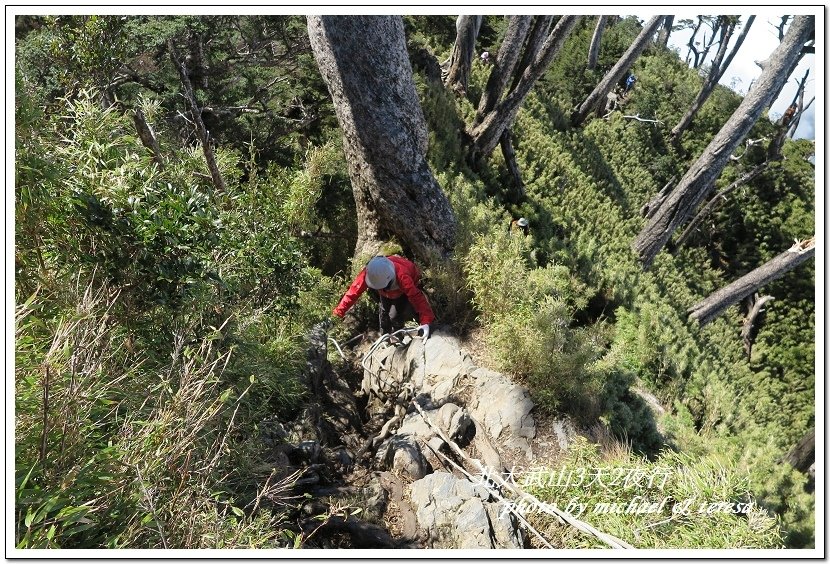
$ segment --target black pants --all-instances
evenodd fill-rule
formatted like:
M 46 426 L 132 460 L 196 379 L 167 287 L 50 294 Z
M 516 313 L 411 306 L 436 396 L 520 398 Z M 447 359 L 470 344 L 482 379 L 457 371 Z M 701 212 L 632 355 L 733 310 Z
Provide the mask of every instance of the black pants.
M 382 333 L 390 333 L 403 328 L 405 321 L 416 320 L 416 312 L 405 295 L 398 298 L 391 299 L 379 295 L 379 325 Z

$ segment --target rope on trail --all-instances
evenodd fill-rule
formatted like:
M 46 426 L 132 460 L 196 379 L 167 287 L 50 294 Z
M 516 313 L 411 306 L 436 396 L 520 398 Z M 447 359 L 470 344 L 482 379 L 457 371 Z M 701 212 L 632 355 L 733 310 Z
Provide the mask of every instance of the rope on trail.
M 345 356 L 341 348 L 335 339 L 331 337 L 328 337 L 328 340 L 332 342 L 336 348 L 340 356 L 343 360 L 346 360 Z
M 488 480 L 516 495 L 523 501 L 528 502 L 543 512 L 553 515 L 577 529 L 593 536 L 615 549 L 630 549 L 634 547 L 610 534 L 601 532 L 589 524 L 577 519 L 570 514 L 560 509 L 556 505 L 543 503 L 535 497 L 523 491 L 515 485 L 507 482 L 497 473 L 489 472 L 479 460 L 470 457 L 436 425 L 429 418 L 417 402 L 413 400 L 413 404 L 429 427 L 433 429 L 446 444 L 463 460 L 473 464 L 482 474 L 477 482 L 486 487 L 496 498 L 505 503 L 508 510 L 515 515 L 525 527 L 532 532 L 549 548 L 553 548 L 543 536 L 531 526 L 517 510 L 511 500 L 504 498 L 496 488 L 487 484 Z M 473 476 L 464 469 L 452 461 L 444 454 L 439 451 L 437 453 L 465 474 L 468 479 L 473 482 Z
M 615 549 L 633 549 L 633 546 L 614 536 L 598 530 L 589 524 L 560 509 L 553 504 L 546 504 L 502 478 L 499 470 L 492 472 L 478 460 L 469 456 L 432 421 L 413 396 L 410 401 L 426 423 L 451 449 L 460 459 L 473 465 L 481 474 L 478 480 L 462 466 L 452 460 L 446 454 L 426 446 L 462 473 L 472 482 L 481 484 L 514 515 L 525 528 L 531 532 L 548 548 L 554 548 L 525 518 L 517 508 L 517 504 L 502 495 L 501 491 L 508 491 L 522 501 L 528 502 L 538 509 L 555 517 L 560 521 L 596 538 Z M 394 332 L 382 335 L 374 342 L 361 361 L 361 365 L 370 376 L 377 378 L 379 385 L 389 385 L 381 376 L 370 369 L 367 365 L 376 351 L 385 343 L 394 337 L 417 334 L 418 328 L 405 328 Z M 367 443 L 361 451 L 365 451 L 370 446 L 374 447 L 391 433 L 391 427 L 402 419 L 402 414 L 397 414 L 384 427 L 380 435 Z M 426 347 L 424 343 L 422 362 L 424 381 L 426 380 Z M 399 403 L 399 408 L 407 396 L 400 394 L 395 398 Z
M 370 389 L 372 382 L 371 378 L 377 379 L 378 386 L 378 390 L 384 392 L 389 391 L 393 391 L 393 386 L 391 386 L 387 380 L 383 379 L 380 375 L 380 368 L 376 374 L 367 364 L 371 359 L 377 350 L 385 343 L 396 337 L 409 335 L 414 336 L 418 333 L 418 328 L 404 328 L 393 332 L 381 335 L 371 346 L 369 350 L 365 353 L 361 362 L 361 366 L 370 375 Z M 425 349 L 424 351 L 424 359 L 425 357 Z

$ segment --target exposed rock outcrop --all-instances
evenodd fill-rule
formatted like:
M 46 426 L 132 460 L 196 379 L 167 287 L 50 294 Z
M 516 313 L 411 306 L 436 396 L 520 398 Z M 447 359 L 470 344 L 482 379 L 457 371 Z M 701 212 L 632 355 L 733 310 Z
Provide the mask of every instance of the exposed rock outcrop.
M 475 458 L 491 471 L 499 473 L 504 470 L 499 452 L 516 453 L 529 460 L 532 455 L 530 441 L 535 436 L 535 425 L 531 412 L 534 406 L 527 390 L 497 372 L 476 366 L 456 338 L 436 333 L 425 344 L 419 339 L 408 340 L 404 345 L 375 347 L 364 360 L 363 391 L 385 405 L 396 402 L 405 413 L 398 416 L 400 425 L 379 446 L 376 458 L 384 469 L 390 469 L 413 480 L 409 491 L 418 526 L 427 545 L 434 548 L 518 548 L 522 546 L 521 535 L 510 515 L 502 515 L 501 507 L 482 484 L 477 485 L 467 477 L 440 470 L 429 473 L 443 462 L 435 453 L 442 452 L 452 454 L 445 439 L 457 444 L 472 445 Z M 416 409 L 410 400 L 417 402 L 424 414 Z

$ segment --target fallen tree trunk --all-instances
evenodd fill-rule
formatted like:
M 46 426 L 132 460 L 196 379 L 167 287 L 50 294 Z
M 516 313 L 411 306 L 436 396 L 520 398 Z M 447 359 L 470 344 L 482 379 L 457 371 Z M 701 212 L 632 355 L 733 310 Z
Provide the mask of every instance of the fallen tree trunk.
M 713 320 L 734 304 L 750 295 L 761 287 L 782 276 L 815 255 L 815 242 L 812 238 L 806 241 L 799 242 L 763 265 L 707 297 L 693 306 L 688 311 L 690 319 L 697 320 L 701 327 Z

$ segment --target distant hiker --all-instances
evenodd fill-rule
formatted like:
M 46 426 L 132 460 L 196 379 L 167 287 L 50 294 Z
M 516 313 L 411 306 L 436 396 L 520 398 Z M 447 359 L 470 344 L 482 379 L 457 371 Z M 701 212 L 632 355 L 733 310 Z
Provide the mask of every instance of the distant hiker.
M 789 106 L 783 115 L 780 121 L 781 125 L 785 126 L 789 124 L 791 120 L 797 109 L 797 107 L 794 103 L 793 105 Z
M 485 64 L 489 64 L 490 62 L 490 55 L 488 51 L 483 51 L 480 56 L 480 60 Z
M 632 89 L 634 85 L 637 80 L 637 78 L 634 74 L 630 74 L 626 80 L 625 85 L 625 91 L 623 92 L 627 93 Z
M 508 228 L 508 233 L 513 234 L 520 233 L 526 237 L 529 233 L 529 223 L 527 219 L 523 217 L 518 219 L 511 222 Z
M 417 266 L 407 259 L 397 255 L 373 257 L 358 275 L 333 311 L 334 316 L 342 318 L 367 289 L 377 291 L 380 297 L 379 312 L 379 323 L 382 333 L 390 333 L 402 328 L 406 321 L 417 319 L 420 325 L 418 328 L 425 342 L 430 336 L 430 324 L 434 322 L 435 317 L 427 298 L 419 286 L 420 272 Z

